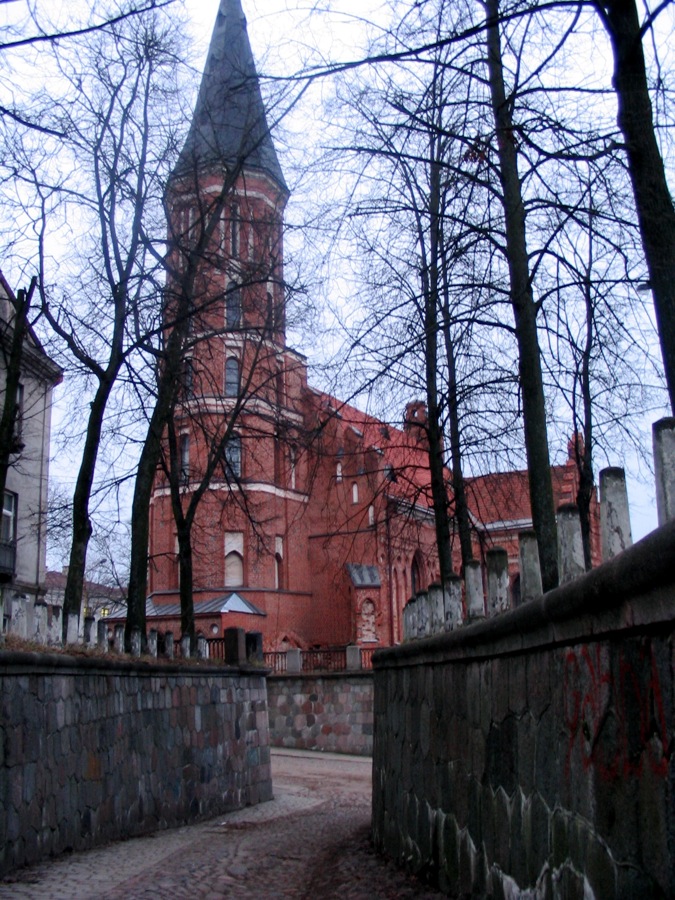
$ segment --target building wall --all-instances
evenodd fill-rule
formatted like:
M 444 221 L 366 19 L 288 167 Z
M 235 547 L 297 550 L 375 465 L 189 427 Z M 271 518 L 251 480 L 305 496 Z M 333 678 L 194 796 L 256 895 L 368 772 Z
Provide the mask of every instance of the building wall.
M 354 754 L 368 756 L 372 754 L 373 714 L 373 674 L 335 673 L 336 674 L 271 676 L 267 680 L 271 745 L 277 747 Z
M 675 896 L 675 657 L 675 581 L 672 568 L 675 539 L 675 521 L 588 575 L 517 609 L 448 634 L 376 653 L 373 823 L 376 846 L 410 869 L 427 876 L 451 896 L 500 896 L 538 898 L 622 898 Z
M 11 456 L 5 489 L 15 496 L 16 512 L 15 531 L 16 545 L 15 568 L 13 576 L 3 571 L 0 580 L 0 605 L 4 607 L 3 626 L 24 636 L 32 636 L 35 632 L 34 606 L 36 599 L 43 597 L 45 590 L 47 483 L 48 475 L 52 396 L 53 386 L 61 380 L 61 371 L 46 355 L 29 329 L 23 345 L 20 382 L 23 388 L 23 400 L 20 413 L 20 432 L 17 436 L 23 448 Z M 13 315 L 5 283 L 0 274 L 0 314 L 4 328 Z M 4 401 L 6 374 L 4 354 L 0 352 L 0 404 Z
M 0 876 L 14 868 L 69 850 L 84 850 L 99 844 L 189 822 L 272 798 L 267 705 L 265 678 L 253 671 L 219 670 L 85 658 L 4 652 L 0 656 L 0 703 L 2 727 L 0 746 Z

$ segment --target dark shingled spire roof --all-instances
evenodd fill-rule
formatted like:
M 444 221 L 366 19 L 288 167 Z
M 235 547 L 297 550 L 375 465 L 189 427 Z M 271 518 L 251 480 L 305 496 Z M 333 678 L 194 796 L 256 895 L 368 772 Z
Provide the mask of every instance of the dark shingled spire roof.
M 179 176 L 196 168 L 213 167 L 233 169 L 238 164 L 245 168 L 261 170 L 272 177 L 283 190 L 287 188 L 268 127 L 256 70 L 240 0 L 221 0 L 190 130 L 176 167 L 175 174 Z

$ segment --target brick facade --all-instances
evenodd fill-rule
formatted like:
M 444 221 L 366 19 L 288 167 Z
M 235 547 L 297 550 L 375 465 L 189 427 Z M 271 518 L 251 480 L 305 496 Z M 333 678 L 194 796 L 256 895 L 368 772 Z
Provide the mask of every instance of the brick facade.
M 196 629 L 208 636 L 220 636 L 224 627 L 235 626 L 262 632 L 266 649 L 339 645 L 383 646 L 402 640 L 402 608 L 412 593 L 439 578 L 422 402 L 409 403 L 400 429 L 370 416 L 308 385 L 306 359 L 286 346 L 283 268 L 283 212 L 288 194 L 269 134 L 263 155 L 256 147 L 232 187 L 220 226 L 207 244 L 199 273 L 190 354 L 190 390 L 176 410 L 175 425 L 184 455 L 182 501 L 186 506 L 208 469 L 213 441 L 227 429 L 236 442 L 237 472 L 218 462 L 199 505 L 192 529 Z M 467 491 L 474 529 L 474 551 L 479 560 L 493 544 L 505 545 L 516 580 L 517 532 L 531 523 L 525 472 L 468 481 Z M 177 540 L 169 490 L 160 471 L 152 500 L 149 581 L 149 626 L 179 633 Z M 239 2 L 218 18 L 188 146 L 197 145 L 205 98 L 223 97 L 234 90 L 221 59 L 239 42 L 238 56 L 255 72 Z M 217 166 L 201 168 L 196 188 L 183 174 L 174 180 L 169 206 L 171 235 L 189 233 L 200 212 L 224 185 Z M 572 460 L 553 471 L 559 501 L 575 476 Z M 256 77 L 251 78 L 249 104 L 264 118 Z M 233 593 L 239 611 L 223 610 Z M 460 569 L 459 542 L 455 539 L 455 568 Z M 176 253 L 177 279 L 185 266 Z M 225 128 L 221 139 L 226 145 L 232 136 Z M 217 122 L 218 109 L 207 118 Z

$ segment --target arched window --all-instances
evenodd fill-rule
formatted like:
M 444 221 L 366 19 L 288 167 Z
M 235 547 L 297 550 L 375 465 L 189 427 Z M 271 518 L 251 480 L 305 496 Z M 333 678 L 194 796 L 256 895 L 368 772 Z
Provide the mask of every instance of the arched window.
M 285 586 L 283 576 L 283 560 L 278 552 L 275 556 L 275 590 L 283 590 Z
M 358 484 L 354 481 L 352 484 L 352 503 L 355 504 L 359 502 L 359 495 Z
M 338 461 L 336 468 L 336 482 L 341 483 L 343 479 L 343 470 L 342 463 Z
M 225 397 L 230 398 L 237 397 L 239 393 L 240 383 L 240 376 L 239 363 L 236 358 L 231 357 L 226 360 L 225 377 Z
M 413 558 L 411 566 L 411 593 L 413 597 L 422 589 L 423 571 L 423 562 L 420 551 L 417 550 Z
M 239 285 L 235 282 L 229 282 L 226 293 L 226 328 L 237 328 L 241 323 L 241 293 Z
M 240 254 L 240 213 L 238 203 L 232 203 L 230 210 L 230 250 L 232 258 L 237 259 Z
M 239 587 L 243 585 L 243 558 L 237 551 L 230 551 L 225 558 L 225 587 Z
M 242 454 L 241 439 L 238 434 L 232 434 L 227 443 L 224 450 L 224 460 L 225 473 L 227 478 L 237 478 L 241 477 L 242 469 Z
M 373 505 L 370 505 L 368 509 L 368 523 L 371 528 L 375 525 L 375 509 Z

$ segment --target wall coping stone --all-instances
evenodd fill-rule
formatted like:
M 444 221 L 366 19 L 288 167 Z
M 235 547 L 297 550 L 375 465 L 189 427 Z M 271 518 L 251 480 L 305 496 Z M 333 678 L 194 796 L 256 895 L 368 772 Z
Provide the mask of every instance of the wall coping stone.
M 352 681 L 360 679 L 368 680 L 372 680 L 373 676 L 373 671 L 369 669 L 367 670 L 324 671 L 293 673 L 276 673 L 268 675 L 268 680 L 272 681 L 291 680 L 315 680 L 319 679 L 332 680 L 330 679 Z
M 599 640 L 615 633 L 658 626 L 675 621 L 675 601 L 672 584 L 675 553 L 675 521 L 673 519 L 604 564 L 540 597 L 499 615 L 464 626 L 454 631 L 376 651 L 373 655 L 374 670 L 429 663 L 433 659 L 482 659 L 508 655 L 538 648 Z M 637 595 L 642 595 L 639 603 L 630 600 Z
M 64 674 L 74 674 L 85 671 L 89 673 L 95 672 L 108 673 L 112 671 L 131 673 L 146 676 L 158 676 L 168 674 L 178 674 L 194 676 L 227 675 L 268 676 L 270 669 L 257 666 L 243 665 L 238 666 L 224 665 L 192 665 L 188 663 L 177 663 L 169 660 L 148 662 L 137 658 L 124 658 L 77 656 L 45 652 L 2 650 L 0 654 L 0 674 L 5 675 L 19 674 L 19 670 L 30 670 L 31 674 L 43 674 L 59 670 Z

